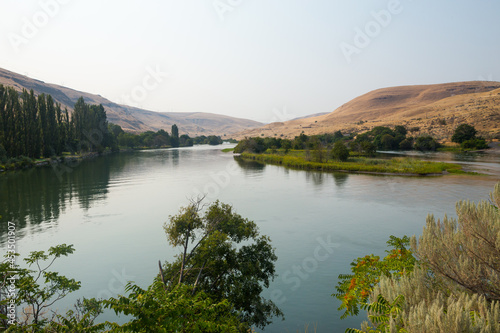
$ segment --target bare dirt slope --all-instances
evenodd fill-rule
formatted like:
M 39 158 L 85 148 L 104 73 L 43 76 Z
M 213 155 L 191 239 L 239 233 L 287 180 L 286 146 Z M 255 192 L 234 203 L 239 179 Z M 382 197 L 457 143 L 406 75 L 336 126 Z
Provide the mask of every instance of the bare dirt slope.
M 219 135 L 229 137 L 234 133 L 250 128 L 263 126 L 263 124 L 255 121 L 215 114 L 207 113 L 156 112 L 114 103 L 101 96 L 75 90 L 65 87 L 37 80 L 0 68 L 0 84 L 13 87 L 18 91 L 33 89 L 36 95 L 44 93 L 49 94 L 59 103 L 71 112 L 76 101 L 82 96 L 87 103 L 103 105 L 107 113 L 108 121 L 120 125 L 125 131 L 137 133 L 150 130 L 155 131 L 162 129 L 170 131 L 172 125 L 177 124 L 181 133 L 192 136 L 203 135 Z
M 244 131 L 238 134 L 238 138 L 257 136 L 274 136 L 293 137 L 303 132 L 308 135 L 330 133 L 340 129 L 343 133 L 361 132 L 366 131 L 376 126 L 384 126 L 405 125 L 409 127 L 419 128 L 415 135 L 427 133 L 441 140 L 448 140 L 457 126 L 462 123 L 467 123 L 476 127 L 481 135 L 492 137 L 500 134 L 500 82 L 482 81 L 452 83 L 394 87 L 375 90 L 354 99 L 338 108 L 332 112 L 321 116 L 269 124 L 263 127 Z

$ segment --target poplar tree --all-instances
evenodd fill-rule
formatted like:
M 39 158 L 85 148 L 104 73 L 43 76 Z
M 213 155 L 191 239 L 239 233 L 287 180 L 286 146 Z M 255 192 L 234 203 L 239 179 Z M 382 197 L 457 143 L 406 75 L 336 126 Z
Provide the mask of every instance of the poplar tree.
M 50 155 L 43 154 L 47 157 L 57 154 L 56 153 L 58 138 L 58 129 L 56 115 L 56 107 L 53 99 L 51 95 L 46 95 L 47 115 L 47 125 L 48 133 L 46 133 L 47 143 L 47 148 L 46 146 L 47 151 Z
M 179 133 L 178 128 L 176 124 L 173 124 L 171 130 L 171 143 L 172 147 L 179 147 Z

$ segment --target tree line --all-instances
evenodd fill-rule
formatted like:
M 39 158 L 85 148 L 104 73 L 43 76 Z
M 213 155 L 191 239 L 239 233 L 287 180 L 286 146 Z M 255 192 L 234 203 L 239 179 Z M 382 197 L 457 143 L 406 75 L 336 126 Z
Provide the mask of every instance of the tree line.
M 60 156 L 63 152 L 101 152 L 107 147 L 112 147 L 113 139 L 108 130 L 108 124 L 105 111 L 102 105 L 88 105 L 81 96 L 75 105 L 71 118 L 66 107 L 63 111 L 60 104 L 55 102 L 51 95 L 42 94 L 35 96 L 34 91 L 24 89 L 20 94 L 13 88 L 0 85 L 0 158 L 24 156 L 35 159 L 42 157 Z
M 156 132 L 148 131 L 138 134 L 124 132 L 120 126 L 114 124 L 110 124 L 110 131 L 116 139 L 117 144 L 122 147 L 135 148 L 150 148 L 173 147 L 188 147 L 199 144 L 217 145 L 222 144 L 223 141 L 220 136 L 210 135 L 212 136 L 199 136 L 192 138 L 186 134 L 179 135 L 179 131 L 176 124 L 172 125 L 172 128 L 170 136 L 165 130 L 162 129 Z
M 20 94 L 13 88 L 0 85 L 0 161 L 4 164 L 19 158 L 31 163 L 31 159 L 47 158 L 61 156 L 65 151 L 72 154 L 91 152 L 101 153 L 108 149 L 116 152 L 120 147 L 137 148 L 184 147 L 196 144 L 208 144 L 215 145 L 223 143 L 219 136 L 202 136 L 191 138 L 187 134 L 179 135 L 179 129 L 176 124 L 172 125 L 170 134 L 162 129 L 156 132 L 150 131 L 139 134 L 127 133 L 119 125 L 108 123 L 104 106 L 87 104 L 81 96 L 74 105 L 74 110 L 70 116 L 67 108 L 62 109 L 60 103 L 56 103 L 51 95 L 41 94 L 36 96 L 33 90 L 28 91 L 24 89 Z
M 321 157 L 325 150 L 331 152 L 327 155 L 339 155 L 346 158 L 346 151 L 360 155 L 366 155 L 371 156 L 375 154 L 377 150 L 402 150 L 435 151 L 442 146 L 430 135 L 423 135 L 416 137 L 408 134 L 419 130 L 419 128 L 412 128 L 408 129 L 404 126 L 400 125 L 396 125 L 393 129 L 382 126 L 378 126 L 364 133 L 358 134 L 353 133 L 345 135 L 340 131 L 330 134 L 315 135 L 309 136 L 303 133 L 293 139 L 288 139 L 269 137 L 264 138 L 258 137 L 248 138 L 241 140 L 235 148 L 234 153 L 248 152 L 260 154 L 268 150 L 274 152 L 280 149 L 286 153 L 290 150 L 305 150 Z M 452 141 L 460 144 L 462 149 L 483 149 L 488 147 L 484 139 L 476 136 L 477 130 L 472 126 L 467 124 L 463 124 L 457 127 L 452 137 Z M 319 158 L 319 163 L 323 158 Z

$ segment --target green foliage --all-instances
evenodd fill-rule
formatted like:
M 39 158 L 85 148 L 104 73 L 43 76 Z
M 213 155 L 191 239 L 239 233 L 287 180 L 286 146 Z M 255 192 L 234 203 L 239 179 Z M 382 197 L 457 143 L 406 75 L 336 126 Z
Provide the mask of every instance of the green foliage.
M 464 142 L 465 141 L 473 139 L 476 137 L 477 130 L 472 126 L 468 124 L 460 124 L 455 130 L 453 135 L 451 139 L 452 141 L 460 144 Z
M 234 150 L 235 153 L 241 153 L 245 152 L 256 153 L 258 154 L 263 152 L 267 150 L 267 148 L 264 142 L 264 139 L 260 138 L 253 138 L 249 139 L 241 140 L 237 145 Z
M 406 138 L 400 142 L 399 147 L 400 150 L 409 150 L 413 149 L 414 142 L 414 138 L 412 137 L 408 137 Z
M 387 243 L 391 249 L 386 251 L 387 256 L 381 260 L 379 256 L 369 255 L 355 259 L 351 264 L 351 273 L 338 275 L 339 281 L 336 287 L 337 292 L 331 295 L 342 301 L 338 310 L 346 310 L 340 318 L 344 318 L 350 315 L 357 315 L 360 308 L 367 304 L 368 298 L 374 287 L 380 280 L 381 276 L 390 276 L 398 279 L 399 277 L 412 271 L 416 262 L 411 250 L 409 248 L 410 238 L 406 236 L 399 238 L 391 235 Z
M 317 150 L 321 147 L 326 150 L 330 148 L 332 144 L 338 141 L 347 139 L 339 130 L 333 134 L 324 134 L 312 136 L 308 136 L 302 133 L 291 140 L 279 138 L 273 138 L 269 137 L 265 138 L 247 138 L 240 141 L 235 149 L 236 153 L 248 152 L 249 153 L 262 153 L 269 149 L 274 152 L 279 149 L 283 149 L 286 155 L 290 149 L 299 150 L 309 149 L 310 150 Z M 322 152 L 318 152 L 321 156 L 321 160 L 326 159 Z M 318 160 L 319 159 L 313 155 L 314 160 Z
M 102 302 L 95 299 L 94 298 L 90 299 L 83 298 L 83 300 L 77 300 L 77 302 L 74 306 L 74 310 L 68 310 L 65 316 L 57 315 L 50 321 L 44 331 L 49 332 L 101 332 L 105 331 L 107 324 L 105 323 L 95 324 L 95 320 L 99 315 L 103 313 L 103 307 Z
M 131 294 L 127 296 L 121 296 L 102 301 L 105 307 L 114 310 L 116 314 L 122 314 L 134 317 L 130 321 L 122 325 L 114 323 L 108 323 L 114 331 L 127 332 L 235 332 L 247 332 L 250 328 L 248 324 L 243 323 L 239 320 L 238 315 L 227 300 L 215 301 L 203 292 L 193 293 L 193 286 L 179 285 L 168 291 L 161 281 L 156 281 L 145 290 L 136 285 L 128 283 L 125 290 Z
M 63 276 L 56 272 L 48 271 L 56 259 L 73 253 L 74 249 L 72 245 L 64 244 L 52 247 L 47 251 L 34 251 L 24 260 L 29 268 L 24 268 L 14 263 L 14 257 L 19 255 L 10 251 L 6 256 L 7 260 L 0 265 L 1 282 L 1 293 L 5 295 L 9 294 L 8 286 L 7 282 L 13 271 L 17 273 L 16 286 L 19 289 L 14 299 L 16 305 L 24 307 L 23 311 L 26 316 L 25 320 L 21 325 L 27 329 L 36 331 L 50 323 L 51 319 L 44 316 L 44 315 L 54 303 L 63 298 L 70 293 L 80 288 L 80 282 Z M 5 329 L 7 323 L 4 318 L 2 325 Z M 6 314 L 6 308 L 2 308 L 2 314 Z M 35 270 L 30 268 L 36 266 Z
M 486 143 L 485 139 L 481 138 L 474 138 L 472 139 L 466 140 L 461 143 L 461 148 L 466 149 L 485 149 L 489 148 L 487 144 Z
M 219 145 L 223 143 L 223 141 L 220 136 L 211 135 L 207 137 L 207 136 L 202 135 L 194 138 L 193 141 L 194 144 L 204 144 L 215 145 Z
M 371 332 L 388 332 L 408 333 L 404 328 L 404 325 L 400 316 L 403 310 L 405 299 L 403 295 L 399 295 L 390 303 L 385 297 L 378 293 L 377 300 L 370 304 L 364 304 L 363 309 L 368 311 L 368 318 L 374 325 L 374 327 L 366 326 L 363 331 L 361 330 L 349 328 L 344 332 L 348 333 Z
M 386 150 L 396 150 L 401 149 L 401 143 L 407 140 L 403 145 L 406 149 L 412 149 L 412 142 L 406 137 L 408 130 L 403 125 L 396 125 L 394 129 L 382 126 L 378 126 L 367 132 L 358 135 L 351 145 L 352 149 L 359 152 L 365 151 L 363 144 L 367 149 L 366 143 L 371 143 L 376 147 L 372 152 L 371 148 L 367 153 L 368 155 L 373 154 L 375 149 Z M 411 146 L 407 145 L 411 142 Z
M 349 156 L 349 151 L 345 145 L 342 141 L 337 141 L 334 145 L 331 152 L 331 155 L 333 159 L 344 162 L 348 160 Z
M 326 151 L 325 150 L 321 142 L 316 138 L 313 143 L 313 159 L 315 162 L 322 163 L 326 161 L 327 157 Z
M 440 146 L 431 136 L 425 135 L 417 138 L 415 142 L 414 147 L 416 150 L 425 151 L 435 151 Z
M 164 228 L 170 244 L 174 246 L 181 246 L 182 250 L 176 261 L 165 264 L 163 271 L 164 279 L 172 285 L 184 284 L 193 286 L 193 293 L 197 290 L 203 291 L 217 303 L 227 299 L 238 313 L 239 318 L 243 322 L 263 328 L 271 322 L 270 317 L 283 315 L 272 301 L 264 299 L 260 294 L 275 277 L 274 263 L 277 259 L 268 237 L 259 235 L 258 228 L 254 223 L 234 212 L 232 206 L 217 201 L 208 207 L 201 216 L 201 207 L 202 198 L 191 203 L 188 207 L 182 208 L 179 214 L 170 217 L 169 222 L 164 224 Z
M 179 147 L 180 143 L 179 138 L 179 132 L 178 128 L 176 124 L 173 124 L 171 130 L 171 143 L 172 147 Z
M 6 88 L 0 85 L 0 143 L 6 150 L 6 156 L 13 158 L 24 156 L 35 159 L 42 157 L 47 158 L 62 154 L 64 150 L 74 152 L 101 152 L 107 147 L 112 147 L 112 136 L 108 131 L 106 115 L 103 105 L 87 105 L 82 97 L 76 102 L 70 122 L 67 110 L 63 112 L 60 105 L 49 95 L 42 94 L 36 97 L 33 91 L 23 90 L 19 95 L 12 87 Z
M 120 126 L 113 124 L 109 131 L 113 133 L 113 139 L 116 144 L 122 147 L 135 148 L 159 148 L 182 147 L 189 147 L 195 144 L 221 144 L 222 140 L 216 136 L 208 136 L 210 137 L 203 136 L 192 138 L 185 134 L 183 134 L 176 138 L 174 135 L 169 135 L 165 130 L 161 129 L 156 132 L 148 131 L 138 134 L 128 133 L 123 131 Z M 172 127 L 174 132 L 178 134 L 178 127 L 174 124 Z
M 400 125 L 396 125 L 394 129 L 394 132 L 397 134 L 404 136 L 406 136 L 408 131 L 407 130 L 405 126 Z
M 292 168 L 307 170 L 332 171 L 342 171 L 372 173 L 386 173 L 408 175 L 417 175 L 442 174 L 445 170 L 449 173 L 463 173 L 461 166 L 456 164 L 424 161 L 413 158 L 407 158 L 377 159 L 361 157 L 357 158 L 352 157 L 347 161 L 343 162 L 339 161 L 331 161 L 320 163 L 306 160 L 306 152 L 300 151 L 293 151 L 286 155 L 265 153 L 261 154 L 242 153 L 241 158 L 279 165 Z

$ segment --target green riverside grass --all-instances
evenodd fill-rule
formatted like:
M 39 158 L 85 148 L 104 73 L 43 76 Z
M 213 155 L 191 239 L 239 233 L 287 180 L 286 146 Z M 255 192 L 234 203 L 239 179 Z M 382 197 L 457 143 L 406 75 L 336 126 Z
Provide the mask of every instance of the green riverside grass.
M 226 148 L 221 150 L 223 151 L 221 152 L 228 153 L 226 152 L 231 152 L 235 149 L 233 148 Z
M 304 154 L 299 152 L 289 152 L 293 154 L 282 155 L 263 153 L 265 154 L 242 153 L 239 155 L 243 158 L 297 169 L 327 171 L 338 171 L 364 173 L 383 174 L 390 174 L 412 176 L 435 175 L 442 175 L 447 173 L 458 174 L 479 174 L 474 172 L 467 172 L 463 171 L 460 165 L 449 163 L 424 161 L 407 157 L 398 157 L 390 159 L 381 159 L 362 157 L 349 158 L 346 162 L 331 160 L 321 163 L 306 160 Z

